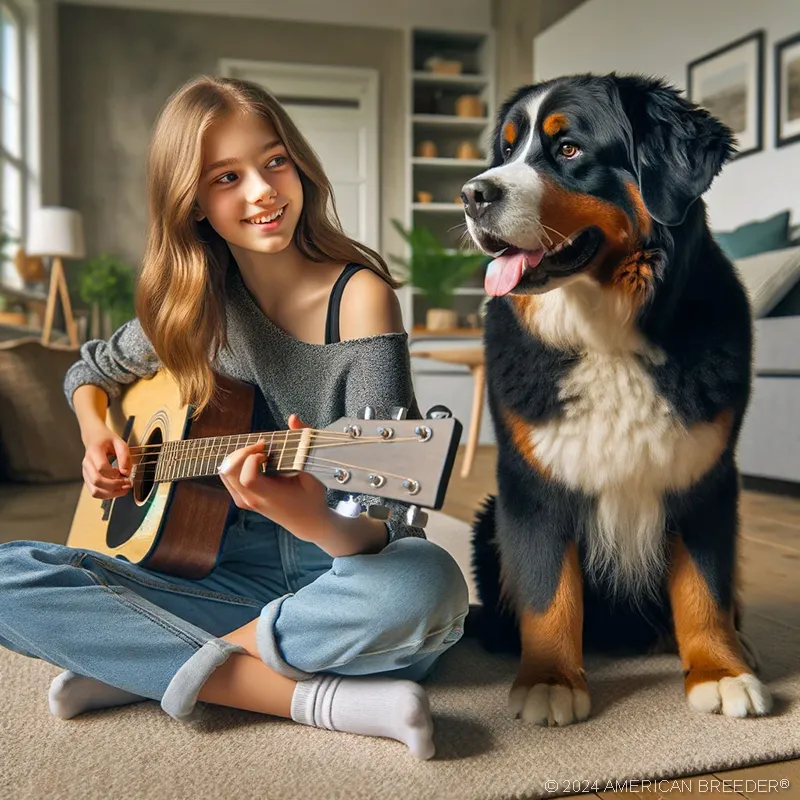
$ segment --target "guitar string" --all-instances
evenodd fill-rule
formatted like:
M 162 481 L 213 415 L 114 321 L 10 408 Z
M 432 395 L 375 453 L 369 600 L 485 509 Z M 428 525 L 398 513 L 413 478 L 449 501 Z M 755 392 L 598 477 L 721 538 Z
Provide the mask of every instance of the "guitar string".
M 353 470 L 369 473 L 371 470 L 362 466 L 340 461 L 311 456 L 305 459 L 304 464 L 310 464 L 316 467 L 325 464 L 324 468 L 333 470 L 334 467 L 346 467 Z M 141 462 L 133 467 L 137 475 L 145 474 L 147 476 L 151 471 L 154 475 L 159 465 L 157 464 L 148 463 L 143 472 L 137 468 L 141 465 Z M 409 476 L 400 475 L 393 473 L 382 471 L 381 473 L 384 477 L 388 476 L 402 480 L 415 480 Z M 212 475 L 216 474 L 216 470 L 209 473 L 205 472 L 201 475 L 185 477 L 198 477 Z M 276 470 L 276 472 L 287 471 L 296 471 L 291 467 L 287 467 Z M 167 462 L 167 467 L 179 462 L 175 461 Z
M 131 453 L 160 448 L 173 441 L 183 443 L 209 441 L 213 439 L 224 439 L 229 440 L 233 439 L 258 437 L 263 438 L 271 438 L 275 435 L 282 436 L 287 439 L 294 438 L 302 438 L 308 429 L 293 431 L 273 431 L 244 433 L 236 435 L 227 435 L 220 437 L 202 437 L 198 439 L 180 440 L 171 440 L 154 444 L 129 447 Z M 318 438 L 332 439 L 336 441 L 352 441 L 356 440 L 349 434 L 332 432 L 325 430 L 310 429 L 313 437 Z M 383 439 L 380 435 L 371 437 L 356 437 L 363 439 Z
M 176 456 L 170 453 L 162 454 L 150 453 L 135 462 L 134 466 L 145 465 L 145 468 L 158 469 L 159 462 L 165 469 L 176 464 L 184 463 L 191 468 L 191 461 L 207 461 L 227 457 L 228 453 L 213 452 L 218 448 L 211 447 L 187 453 L 181 456 Z M 330 445 L 331 444 L 319 445 L 310 444 L 305 447 L 282 449 L 279 456 L 282 464 L 283 458 L 292 458 L 304 452 L 332 447 L 342 446 L 342 444 Z M 414 437 L 409 437 L 405 439 L 388 440 L 378 439 L 374 441 L 351 440 L 351 444 L 371 444 L 380 443 L 384 444 L 399 443 L 406 441 L 420 441 Z M 340 466 L 346 463 L 329 459 L 320 459 Z M 306 455 L 305 459 L 309 461 L 313 459 L 313 455 Z M 267 455 L 272 456 L 272 451 L 268 450 Z M 274 455 L 278 455 L 277 449 Z
M 303 450 L 322 449 L 361 444 L 396 444 L 421 440 L 415 436 L 390 439 L 384 439 L 380 437 L 364 437 L 324 444 L 316 444 L 312 441 L 305 445 L 301 442 L 297 442 L 296 448 L 283 451 L 294 454 Z M 187 446 L 182 454 L 167 452 L 161 452 L 151 451 L 145 454 L 135 454 L 141 461 L 150 457 L 167 457 L 173 460 L 191 460 L 198 456 L 210 457 L 216 452 L 217 456 L 223 455 L 223 444 L 210 442 L 199 447 L 191 448 Z M 224 451 L 224 455 L 228 455 L 234 451 L 250 445 L 246 445 L 239 443 L 233 449 Z M 270 446 L 276 443 L 264 440 L 266 445 Z M 199 442 L 203 440 L 179 440 L 183 441 L 195 441 Z M 257 444 L 259 440 L 255 440 L 252 444 Z

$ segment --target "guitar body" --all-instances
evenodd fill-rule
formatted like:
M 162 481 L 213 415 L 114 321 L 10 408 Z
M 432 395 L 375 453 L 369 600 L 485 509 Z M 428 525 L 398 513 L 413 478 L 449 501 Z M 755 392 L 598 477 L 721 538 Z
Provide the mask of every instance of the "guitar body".
M 227 519 L 233 505 L 231 497 L 219 479 L 213 476 L 192 480 L 153 482 L 151 471 L 139 468 L 133 477 L 133 489 L 124 496 L 109 501 L 93 498 L 84 484 L 67 541 L 67 546 L 108 554 L 156 571 L 197 579 L 206 576 L 217 563 Z M 163 370 L 152 378 L 136 381 L 110 404 L 107 414 L 107 425 L 132 447 L 155 446 L 171 440 L 188 440 L 241 434 L 252 430 L 255 390 L 251 385 L 218 375 L 216 399 L 195 420 L 190 419 L 191 408 L 182 405 L 177 384 L 170 374 Z

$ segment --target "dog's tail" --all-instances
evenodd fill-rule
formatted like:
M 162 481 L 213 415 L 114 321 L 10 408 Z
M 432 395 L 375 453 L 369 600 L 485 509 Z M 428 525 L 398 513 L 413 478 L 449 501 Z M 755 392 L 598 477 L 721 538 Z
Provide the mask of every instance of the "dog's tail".
M 517 623 L 514 615 L 508 607 L 508 601 L 502 596 L 500 555 L 496 542 L 496 496 L 489 495 L 476 515 L 473 525 L 473 539 L 472 566 L 481 606 L 471 609 L 469 617 L 470 625 L 465 634 L 478 637 L 485 648 L 491 652 L 503 652 L 520 653 L 520 644 Z

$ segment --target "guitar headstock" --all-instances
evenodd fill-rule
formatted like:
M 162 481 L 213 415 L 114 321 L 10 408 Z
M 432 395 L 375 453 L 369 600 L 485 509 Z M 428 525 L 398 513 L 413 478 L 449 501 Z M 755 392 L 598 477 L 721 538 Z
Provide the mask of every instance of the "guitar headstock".
M 462 430 L 460 422 L 454 418 L 436 418 L 420 420 L 394 419 L 385 420 L 343 417 L 324 429 L 316 431 L 311 439 L 305 468 L 330 488 L 353 494 L 368 494 L 406 502 L 419 506 L 437 509 L 443 504 Z

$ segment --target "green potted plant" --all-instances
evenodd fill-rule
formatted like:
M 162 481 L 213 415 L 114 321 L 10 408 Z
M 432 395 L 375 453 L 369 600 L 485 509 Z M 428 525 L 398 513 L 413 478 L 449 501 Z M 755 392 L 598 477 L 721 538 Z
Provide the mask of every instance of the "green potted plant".
M 430 306 L 426 316 L 426 328 L 433 330 L 451 329 L 457 327 L 457 315 L 453 308 L 453 298 L 455 290 L 480 267 L 488 262 L 489 258 L 482 253 L 453 251 L 442 246 L 431 231 L 424 227 L 416 227 L 408 231 L 396 220 L 392 220 L 392 224 L 412 249 L 409 259 L 390 256 L 391 261 L 405 268 L 407 280 L 424 294 Z
M 122 324 L 135 316 L 134 303 L 134 270 L 113 254 L 103 253 L 83 263 L 78 274 L 78 285 L 80 297 L 88 304 L 92 312 L 90 337 L 95 338 L 107 338 Z

